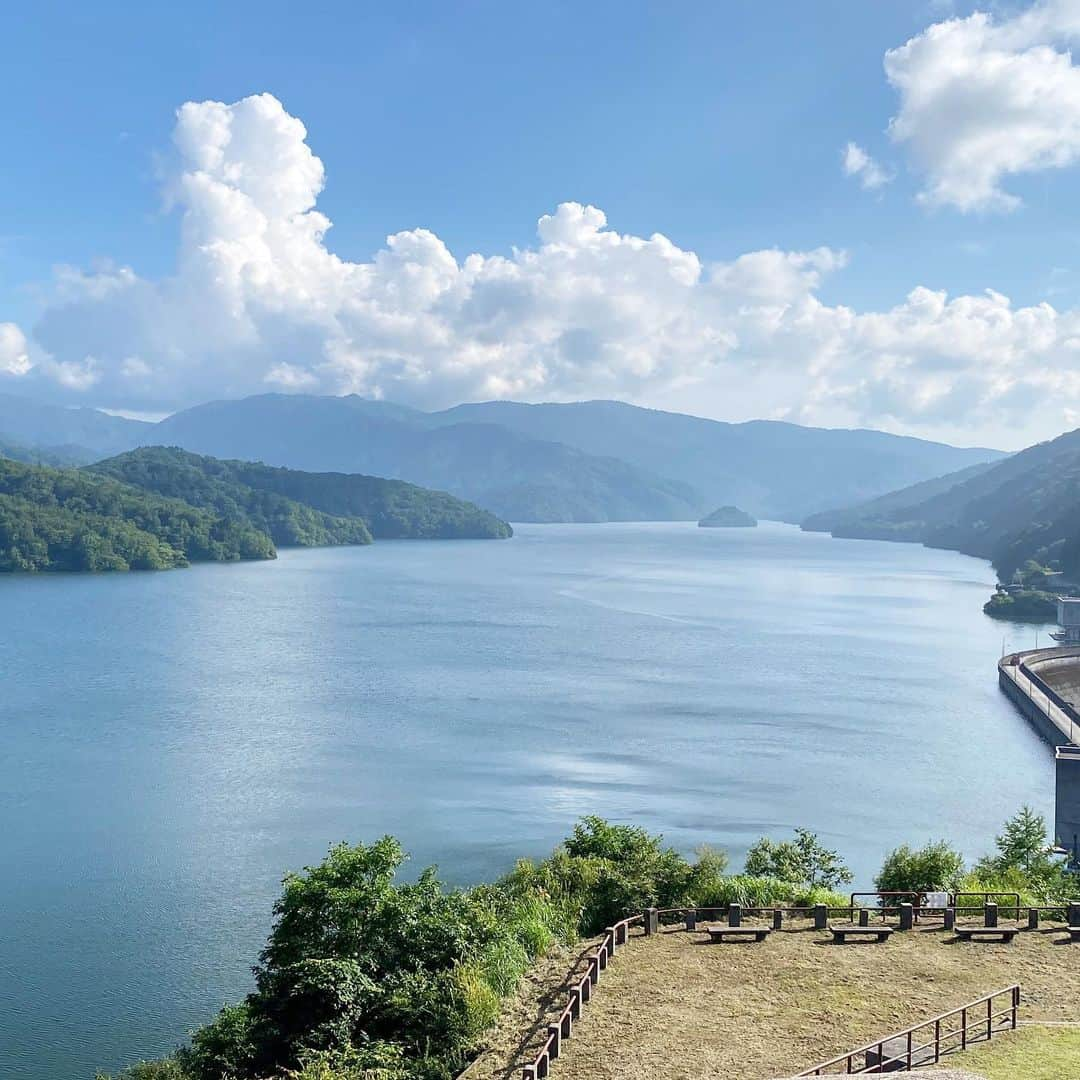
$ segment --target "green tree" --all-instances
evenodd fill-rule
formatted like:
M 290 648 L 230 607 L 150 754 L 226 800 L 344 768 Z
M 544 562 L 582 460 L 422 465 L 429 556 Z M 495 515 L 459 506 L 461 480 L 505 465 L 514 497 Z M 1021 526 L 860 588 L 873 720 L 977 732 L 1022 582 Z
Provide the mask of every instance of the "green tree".
M 984 857 L 976 864 L 975 871 L 978 877 L 984 879 L 1002 878 L 1013 872 L 1020 874 L 1034 891 L 1043 895 L 1064 894 L 1064 859 L 1054 854 L 1047 838 L 1047 827 L 1045 817 L 1026 805 L 1004 824 L 1002 831 L 995 839 L 996 854 Z
M 931 842 L 917 850 L 905 844 L 897 848 L 887 856 L 875 880 L 875 889 L 884 892 L 899 892 L 908 891 L 921 893 L 933 891 L 953 891 L 958 887 L 963 871 L 963 856 L 944 841 Z
M 746 857 L 745 874 L 754 877 L 769 877 L 781 881 L 831 889 L 840 884 L 850 882 L 854 877 L 837 852 L 827 849 L 820 843 L 816 834 L 803 828 L 795 828 L 795 839 L 775 842 L 765 836 L 752 846 Z

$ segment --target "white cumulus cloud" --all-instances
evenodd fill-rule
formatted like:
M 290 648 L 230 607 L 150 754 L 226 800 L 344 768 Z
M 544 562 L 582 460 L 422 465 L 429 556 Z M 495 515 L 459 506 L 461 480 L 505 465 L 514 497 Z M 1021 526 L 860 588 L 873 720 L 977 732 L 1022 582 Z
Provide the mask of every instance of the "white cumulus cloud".
M 420 228 L 393 234 L 369 262 L 353 262 L 332 252 L 324 241 L 331 222 L 316 208 L 325 173 L 300 122 L 267 93 L 234 103 L 188 103 L 177 112 L 174 167 L 165 186 L 180 218 L 180 238 L 174 274 L 152 281 L 123 266 L 60 270 L 30 342 L 13 324 L 0 324 L 0 384 L 128 411 L 163 411 L 218 397 L 270 391 L 367 394 L 432 408 L 492 396 L 537 399 L 619 397 L 725 417 L 784 416 L 815 423 L 867 423 L 943 435 L 979 432 L 981 439 L 1016 444 L 1023 437 L 997 438 L 1001 424 L 1064 424 L 1065 409 L 1080 409 L 1080 316 L 1043 304 L 1019 308 L 997 292 L 954 297 L 920 286 L 888 310 L 863 312 L 820 300 L 821 285 L 847 265 L 845 253 L 825 246 L 807 251 L 761 250 L 710 263 L 658 233 L 645 237 L 619 233 L 597 207 L 567 201 L 539 219 L 536 244 L 504 254 L 455 256 L 435 233 Z
M 890 172 L 886 169 L 855 142 L 847 142 L 842 157 L 842 163 L 845 175 L 857 178 L 864 189 L 875 190 L 890 182 L 893 178 Z
M 32 366 L 29 355 L 27 339 L 19 326 L 11 322 L 0 322 L 0 374 L 19 376 L 27 374 Z
M 890 123 L 891 138 L 908 148 L 917 167 L 926 175 L 926 185 L 919 198 L 930 205 L 948 205 L 963 211 L 1009 211 L 1021 202 L 1006 186 L 1009 176 L 1074 165 L 1080 157 L 1080 68 L 1073 61 L 1068 45 L 1080 39 L 1080 4 L 1075 0 L 1043 0 L 1009 18 L 997 19 L 983 11 L 937 23 L 885 55 L 885 72 L 900 96 L 899 110 Z

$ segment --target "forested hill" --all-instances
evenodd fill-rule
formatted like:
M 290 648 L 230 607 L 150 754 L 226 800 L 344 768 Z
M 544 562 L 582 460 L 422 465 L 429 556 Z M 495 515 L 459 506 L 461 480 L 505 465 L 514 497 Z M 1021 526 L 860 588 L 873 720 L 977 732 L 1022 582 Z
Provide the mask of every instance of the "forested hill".
M 174 568 L 191 562 L 274 558 L 275 552 L 270 537 L 244 523 L 102 477 L 89 475 L 77 470 L 31 465 L 0 458 L 0 571 L 89 571 Z
M 151 447 L 130 452 L 87 467 L 83 471 L 115 479 L 154 494 L 178 499 L 265 533 L 280 547 L 367 544 L 373 540 L 364 520 L 354 516 L 334 516 L 282 495 L 258 490 L 237 481 L 231 464 L 173 449 Z
M 837 537 L 902 540 L 958 551 L 991 560 L 1004 581 L 1029 560 L 1063 571 L 1068 578 L 1080 577 L 1080 429 L 1027 449 L 989 467 L 947 476 L 929 486 L 910 488 L 848 510 L 816 515 L 802 523 L 804 528 L 830 532 Z
M 277 544 L 363 543 L 375 539 L 425 538 L 430 539 L 503 538 L 513 535 L 510 526 L 492 514 L 456 497 L 400 481 L 355 474 L 303 472 L 249 462 L 220 460 L 174 448 L 150 447 L 131 451 L 88 467 L 88 471 L 114 478 L 158 494 L 167 495 L 243 520 L 271 534 Z

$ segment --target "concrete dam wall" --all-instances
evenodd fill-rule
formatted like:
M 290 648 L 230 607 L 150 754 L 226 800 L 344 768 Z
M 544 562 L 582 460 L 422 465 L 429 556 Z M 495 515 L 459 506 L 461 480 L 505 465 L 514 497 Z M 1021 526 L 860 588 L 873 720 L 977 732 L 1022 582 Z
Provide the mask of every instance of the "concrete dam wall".
M 1080 647 L 1028 651 L 1004 656 L 999 663 L 999 686 L 1044 739 L 1055 747 L 1056 783 L 1054 838 L 1056 842 L 1072 851 L 1074 860 L 1080 855 Z

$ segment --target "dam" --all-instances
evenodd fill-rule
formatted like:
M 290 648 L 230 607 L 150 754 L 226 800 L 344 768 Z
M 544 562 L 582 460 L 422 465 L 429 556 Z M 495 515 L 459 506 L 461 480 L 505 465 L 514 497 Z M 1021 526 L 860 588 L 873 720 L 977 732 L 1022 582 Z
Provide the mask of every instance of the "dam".
M 1056 844 L 1072 853 L 1072 862 L 1080 862 L 1080 647 L 1061 647 L 1015 653 L 1003 656 L 998 665 L 1000 687 L 1043 738 L 1055 748 L 1055 802 L 1054 839 Z

